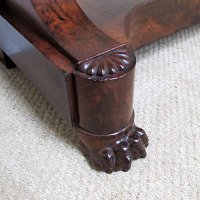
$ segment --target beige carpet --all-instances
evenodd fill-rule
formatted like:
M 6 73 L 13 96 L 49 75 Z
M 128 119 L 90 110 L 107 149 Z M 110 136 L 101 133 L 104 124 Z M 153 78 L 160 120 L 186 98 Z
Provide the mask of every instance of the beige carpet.
M 18 69 L 8 71 L 0 63 L 0 200 L 67 200 L 75 199 L 82 200 L 127 200 L 131 199 L 148 200 L 200 200 L 200 194 L 200 67 L 200 25 L 183 31 L 145 47 L 137 52 L 137 67 L 135 93 L 135 107 L 137 124 L 145 129 L 150 139 L 150 144 L 147 150 L 148 158 L 134 162 L 131 169 L 128 173 L 120 172 L 109 175 L 95 171 L 91 168 L 86 159 L 81 153 L 75 130 L 64 124 L 62 120 L 49 104 L 22 74 Z

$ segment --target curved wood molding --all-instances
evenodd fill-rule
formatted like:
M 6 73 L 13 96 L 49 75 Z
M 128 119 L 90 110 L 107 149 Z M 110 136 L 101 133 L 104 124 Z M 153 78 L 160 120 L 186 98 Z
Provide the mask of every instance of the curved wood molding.
M 81 8 L 91 21 L 100 29 L 113 38 L 121 43 L 127 43 L 133 45 L 134 49 L 138 48 L 159 38 L 170 34 L 182 28 L 185 28 L 200 22 L 200 0 L 128 0 L 124 1 L 120 0 L 77 0 Z
M 125 1 L 113 0 L 108 1 L 88 0 L 78 4 L 75 0 L 30 0 L 26 0 L 23 7 L 22 0 L 7 0 L 7 4 L 14 5 L 15 10 L 21 6 L 20 11 L 26 10 L 26 13 L 31 12 L 35 22 L 38 21 L 39 27 L 45 26 L 48 31 L 57 45 L 57 48 L 68 57 L 70 56 L 74 59 L 75 63 L 78 63 L 106 52 L 123 44 L 131 44 L 135 50 L 136 49 L 161 37 L 171 34 L 179 29 L 188 27 L 192 25 L 200 22 L 200 0 L 127 0 L 127 6 L 123 6 Z M 84 8 L 88 5 L 98 5 L 95 11 Z M 106 5 L 111 6 L 106 9 L 110 12 L 103 12 Z M 100 29 L 97 28 L 96 24 L 100 24 Z M 94 73 L 89 71 L 91 70 L 86 70 L 90 74 Z M 31 3 L 35 8 L 31 8 Z M 121 34 L 119 37 L 114 36 Z M 118 41 L 114 39 L 120 38 Z M 83 12 L 85 9 L 87 12 Z
M 126 34 L 128 39 L 128 43 L 132 44 L 133 48 L 136 49 L 142 46 L 152 42 L 160 38 L 171 34 L 175 32 L 180 29 L 189 27 L 200 22 L 200 0 L 156 0 L 154 1 L 150 1 L 140 5 L 133 9 L 127 16 L 125 23 Z
M 76 1 L 72 0 L 61 0 L 53 1 L 47 0 L 43 1 L 35 0 L 30 0 L 34 6 L 37 13 L 40 17 L 42 21 L 51 33 L 60 47 L 70 54 L 74 58 L 79 62 L 101 53 L 108 51 L 110 49 L 120 45 L 120 43 L 115 40 L 111 39 L 112 35 L 115 35 L 117 31 L 111 23 L 109 29 L 110 38 L 106 33 L 106 28 L 102 27 L 104 33 L 97 28 L 80 8 Z M 122 43 L 127 43 L 132 45 L 134 49 L 136 49 L 157 39 L 164 36 L 169 35 L 182 28 L 185 28 L 200 22 L 200 0 L 153 0 L 147 0 L 135 1 L 131 0 L 133 5 L 132 10 L 125 8 L 128 10 L 122 10 L 124 19 L 124 27 L 120 27 L 125 30 L 125 36 Z M 118 8 L 120 6 L 118 5 L 111 4 Z M 88 74 L 92 74 L 90 70 L 88 70 Z M 122 32 L 124 30 L 117 30 Z M 110 20 L 108 17 L 108 23 Z M 94 44 L 96 48 L 94 49 Z
M 96 27 L 87 17 L 80 8 L 75 0 L 30 0 L 32 3 L 36 12 L 40 17 L 43 23 L 51 34 L 61 49 L 72 57 L 75 61 L 80 62 L 87 59 L 91 57 L 107 51 L 120 45 L 120 43 L 114 40 L 105 34 Z

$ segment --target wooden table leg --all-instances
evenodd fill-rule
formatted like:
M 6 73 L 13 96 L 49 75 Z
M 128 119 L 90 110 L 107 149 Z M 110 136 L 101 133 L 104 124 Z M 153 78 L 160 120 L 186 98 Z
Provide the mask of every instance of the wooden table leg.
M 77 127 L 79 131 L 79 135 L 80 139 L 87 149 L 92 160 L 97 168 L 109 173 L 120 170 L 127 171 L 130 169 L 132 160 L 146 157 L 146 153 L 145 148 L 148 144 L 148 139 L 145 132 L 141 129 L 136 127 L 134 123 L 133 100 L 133 95 L 135 64 L 135 57 L 130 48 L 121 47 L 80 64 L 79 69 L 80 73 L 75 74 L 77 101 L 78 118 Z M 96 73 L 99 76 L 94 76 L 90 79 L 92 73 Z M 117 69 L 119 68 L 124 68 L 120 74 Z M 112 69 L 113 74 L 108 76 Z M 114 73 L 116 69 L 118 73 Z

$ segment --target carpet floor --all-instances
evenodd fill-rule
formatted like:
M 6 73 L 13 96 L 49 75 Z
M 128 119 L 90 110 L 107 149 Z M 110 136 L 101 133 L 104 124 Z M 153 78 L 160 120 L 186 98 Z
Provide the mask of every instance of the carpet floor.
M 105 173 L 95 171 L 90 165 L 86 157 L 81 153 L 76 130 L 65 123 L 33 85 L 26 79 L 19 69 L 7 70 L 4 65 L 0 62 L 0 200 L 66 200 L 99 200 L 127 200 L 131 199 L 146 200 L 200 200 L 200 73 L 200 26 L 194 26 L 142 48 L 136 52 L 137 60 L 135 87 L 134 107 L 136 115 L 136 124 L 146 130 L 150 140 L 150 144 L 147 150 L 147 158 L 133 162 L 131 170 L 126 173 L 120 172 L 109 175 Z

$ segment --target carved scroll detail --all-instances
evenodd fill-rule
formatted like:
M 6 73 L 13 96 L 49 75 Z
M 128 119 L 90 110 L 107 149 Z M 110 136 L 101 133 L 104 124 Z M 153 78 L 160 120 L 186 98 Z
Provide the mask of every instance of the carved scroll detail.
M 90 59 L 79 63 L 78 67 L 78 71 L 85 73 L 90 76 L 97 76 L 106 77 L 112 74 L 115 74 L 123 71 L 127 71 L 133 68 L 135 64 L 135 58 L 134 53 L 133 53 L 131 48 L 129 48 L 124 45 L 120 47 Z

